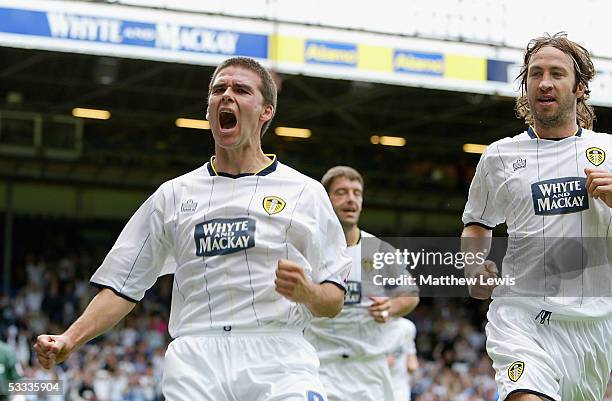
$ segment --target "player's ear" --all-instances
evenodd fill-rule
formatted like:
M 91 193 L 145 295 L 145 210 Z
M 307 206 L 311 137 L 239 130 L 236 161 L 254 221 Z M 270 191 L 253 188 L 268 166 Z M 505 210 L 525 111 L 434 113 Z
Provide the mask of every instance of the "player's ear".
M 274 107 L 270 104 L 269 104 L 265 106 L 260 116 L 260 121 L 266 122 L 270 120 L 271 120 L 274 114 Z
M 585 92 L 585 85 L 581 80 L 576 86 L 576 90 L 575 92 L 578 99 L 582 98 L 584 96 Z

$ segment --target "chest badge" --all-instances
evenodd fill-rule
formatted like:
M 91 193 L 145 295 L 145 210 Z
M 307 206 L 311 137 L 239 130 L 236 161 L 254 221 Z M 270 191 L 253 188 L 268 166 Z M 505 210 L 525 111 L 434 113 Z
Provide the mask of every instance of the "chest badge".
M 370 258 L 362 258 L 362 267 L 364 270 L 368 272 L 372 272 L 374 269 L 374 260 Z
M 586 156 L 589 162 L 593 164 L 594 166 L 598 166 L 602 164 L 605 160 L 606 156 L 605 151 L 600 148 L 596 147 L 591 147 L 586 150 Z
M 263 208 L 269 215 L 273 215 L 281 212 L 285 208 L 286 202 L 279 197 L 275 196 L 266 196 L 263 200 Z

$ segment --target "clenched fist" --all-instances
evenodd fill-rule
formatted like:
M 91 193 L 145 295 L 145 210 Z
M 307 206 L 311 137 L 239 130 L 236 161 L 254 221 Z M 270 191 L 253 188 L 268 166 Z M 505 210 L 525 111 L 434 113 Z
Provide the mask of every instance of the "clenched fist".
M 490 298 L 494 289 L 498 285 L 494 284 L 486 284 L 489 278 L 498 278 L 498 270 L 494 261 L 486 260 L 482 265 L 476 266 L 467 271 L 466 272 L 466 276 L 470 277 L 477 278 L 476 284 L 468 287 L 470 296 L 477 299 L 486 299 Z
M 275 288 L 277 292 L 293 302 L 308 304 L 312 302 L 314 294 L 313 284 L 306 276 L 302 267 L 295 263 L 284 259 L 279 259 L 276 273 Z
M 585 168 L 587 192 L 595 199 L 600 199 L 608 206 L 612 208 L 612 172 L 602 169 Z
M 67 359 L 70 354 L 72 347 L 67 337 L 62 335 L 48 335 L 46 334 L 38 336 L 34 348 L 39 363 L 46 369 L 50 369 Z

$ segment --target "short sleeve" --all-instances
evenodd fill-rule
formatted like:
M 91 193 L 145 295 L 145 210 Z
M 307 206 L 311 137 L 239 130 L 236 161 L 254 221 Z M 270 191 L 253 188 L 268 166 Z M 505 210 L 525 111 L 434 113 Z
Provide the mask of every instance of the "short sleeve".
M 465 225 L 477 224 L 485 227 L 491 229 L 505 221 L 500 209 L 496 206 L 495 197 L 496 189 L 491 187 L 491 178 L 487 166 L 488 157 L 489 155 L 487 150 L 482 156 L 477 166 L 475 175 L 471 183 L 467 202 L 463 213 L 462 220 Z
M 313 268 L 313 280 L 318 283 L 329 282 L 333 283 L 346 290 L 346 281 L 352 265 L 352 259 L 348 256 L 345 236 L 339 221 L 333 209 L 330 201 L 323 187 L 320 184 L 316 183 L 310 186 L 312 193 L 312 208 L 316 210 L 317 228 L 310 246 L 314 248 L 309 253 L 308 258 Z M 310 260 L 313 256 L 315 260 Z
M 143 298 L 146 291 L 155 283 L 170 255 L 170 241 L 164 225 L 165 198 L 163 186 L 146 200 L 129 220 L 101 265 L 91 278 L 91 284 L 99 288 L 109 288 L 118 295 L 133 302 L 137 302 Z

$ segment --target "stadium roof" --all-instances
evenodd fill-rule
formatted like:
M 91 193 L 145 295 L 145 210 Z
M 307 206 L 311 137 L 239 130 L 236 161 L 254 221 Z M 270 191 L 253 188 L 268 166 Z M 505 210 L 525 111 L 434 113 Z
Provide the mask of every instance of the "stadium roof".
M 0 48 L 0 177 L 16 181 L 57 182 L 66 184 L 137 188 L 149 191 L 166 179 L 196 167 L 207 161 L 214 150 L 210 131 L 180 128 L 175 125 L 176 118 L 203 119 L 208 82 L 212 72 L 212 67 L 25 49 Z M 364 173 L 368 188 L 366 192 L 368 207 L 386 214 L 386 221 L 403 220 L 389 231 L 406 232 L 406 212 L 424 216 L 445 214 L 456 223 L 464 201 L 467 183 L 479 156 L 463 153 L 462 146 L 466 143 L 487 144 L 502 137 L 515 134 L 525 126 L 513 116 L 513 99 L 496 96 L 293 75 L 277 74 L 280 84 L 279 107 L 271 128 L 264 138 L 264 151 L 278 154 L 282 161 L 316 178 L 332 165 L 345 164 L 354 166 Z M 107 120 L 83 120 L 72 117 L 70 112 L 77 107 L 109 110 L 112 116 Z M 285 138 L 274 135 L 274 129 L 279 126 L 311 129 L 310 139 Z M 407 143 L 402 148 L 371 144 L 372 135 L 404 137 Z M 612 109 L 598 108 L 598 130 L 612 132 Z M 29 154 L 18 149 L 27 148 L 35 130 L 42 133 L 42 145 Z M 448 225 L 437 232 L 455 230 Z

